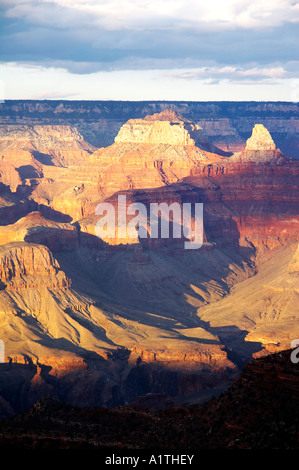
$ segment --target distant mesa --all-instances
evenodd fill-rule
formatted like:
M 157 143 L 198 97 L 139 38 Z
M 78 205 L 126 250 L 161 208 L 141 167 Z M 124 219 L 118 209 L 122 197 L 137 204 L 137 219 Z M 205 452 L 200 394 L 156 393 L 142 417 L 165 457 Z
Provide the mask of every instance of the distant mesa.
M 196 146 L 203 150 L 223 154 L 224 152 L 210 144 L 207 136 L 201 126 L 185 118 L 178 113 L 170 109 L 162 112 L 147 116 L 142 119 L 132 119 L 123 125 L 115 139 L 115 144 L 126 143 L 155 144 L 164 144 L 178 146 Z
M 185 118 L 171 110 L 166 110 L 160 113 L 147 116 L 143 119 L 131 119 L 123 125 L 115 139 L 115 143 L 108 147 L 99 149 L 91 155 L 86 166 L 90 175 L 90 168 L 92 164 L 95 172 L 99 174 L 98 187 L 103 199 L 121 190 L 134 190 L 144 188 L 151 189 L 176 183 L 185 177 L 189 176 L 192 170 L 201 163 L 205 164 L 225 161 L 224 152 L 210 144 L 204 131 L 199 125 Z
M 180 147 L 196 147 L 204 151 L 218 155 L 229 157 L 232 155 L 216 147 L 210 143 L 204 130 L 200 125 L 189 120 L 173 110 L 169 109 L 159 113 L 149 115 L 142 119 L 132 119 L 123 125 L 115 139 L 115 144 L 137 144 L 166 145 Z M 286 157 L 277 148 L 268 130 L 261 124 L 255 124 L 251 137 L 247 140 L 245 149 L 241 152 L 235 153 L 231 158 L 232 161 L 254 161 L 258 163 L 269 162 L 277 162 Z
M 159 113 L 153 113 L 155 114 L 145 116 L 144 120 L 153 121 L 167 121 L 175 123 L 175 122 L 179 123 L 183 122 L 190 123 L 191 121 L 186 118 L 185 118 L 178 112 L 172 109 L 166 109 Z

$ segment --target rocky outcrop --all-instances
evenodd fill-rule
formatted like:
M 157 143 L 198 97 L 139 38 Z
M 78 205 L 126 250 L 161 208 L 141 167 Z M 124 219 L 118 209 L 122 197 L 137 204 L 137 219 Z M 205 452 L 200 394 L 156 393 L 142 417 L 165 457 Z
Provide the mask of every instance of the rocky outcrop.
M 21 218 L 14 224 L 2 227 L 0 233 L 0 245 L 6 244 L 11 242 L 22 241 L 45 245 L 52 251 L 74 250 L 78 245 L 78 233 L 75 226 L 67 223 L 59 223 L 43 217 L 39 211 L 34 211 Z
M 50 251 L 45 246 L 22 242 L 13 242 L 0 246 L 0 267 L 1 265 L 0 278 L 2 288 L 17 290 L 23 288 L 38 287 L 66 287 L 70 285 L 70 280 L 67 279 L 64 272 L 60 268 L 59 264 Z
M 195 167 L 199 162 L 210 163 L 224 160 L 222 152 L 210 145 L 201 128 L 197 125 L 171 111 L 167 111 L 137 120 L 130 120 L 123 126 L 115 139 L 115 143 L 110 147 L 96 151 L 89 159 L 89 166 L 92 166 L 99 175 L 98 188 L 102 197 L 107 197 L 120 190 L 127 190 L 145 188 L 152 188 L 171 184 L 190 174 L 191 169 Z
M 172 110 L 165 110 L 163 112 L 147 116 L 143 119 L 130 120 L 123 125 L 115 139 L 115 143 L 124 143 L 165 144 L 179 146 L 196 146 L 203 148 L 209 146 L 209 142 L 200 126 L 184 118 Z
M 92 154 L 87 163 L 69 168 L 44 167 L 44 177 L 33 191 L 32 198 L 40 204 L 48 205 L 56 211 L 70 215 L 74 221 L 91 215 L 95 208 L 94 203 L 111 196 L 118 191 L 157 188 L 171 185 L 190 175 L 201 175 L 205 178 L 215 178 L 223 184 L 229 181 L 228 191 L 236 192 L 239 184 L 235 185 L 233 178 L 242 178 L 246 172 L 251 184 L 255 184 L 257 196 L 260 192 L 264 181 L 272 171 L 284 178 L 283 174 L 296 171 L 296 163 L 284 157 L 279 150 L 276 150 L 272 138 L 263 126 L 256 126 L 247 148 L 231 157 L 226 157 L 208 151 L 193 145 L 179 145 L 170 142 L 183 142 L 188 133 L 189 144 L 192 139 L 187 126 L 197 126 L 173 113 L 164 112 L 138 121 L 138 125 L 134 122 L 124 125 L 113 145 L 107 148 L 100 149 Z M 160 130 L 156 141 L 156 137 L 151 140 L 151 129 L 155 124 Z M 240 188 L 238 197 L 247 197 L 245 188 Z M 259 186 L 252 182 L 258 172 L 259 176 Z M 173 128 L 182 137 L 181 141 L 173 135 Z M 149 140 L 153 143 L 143 143 Z M 258 167 L 267 164 L 267 171 L 264 166 Z M 262 176 L 266 170 L 267 176 Z M 265 198 L 270 199 L 268 193 Z M 280 180 L 279 187 L 283 184 Z M 225 189 L 224 197 L 227 198 Z M 275 186 L 271 189 L 273 193 Z
M 286 159 L 282 160 L 270 157 L 270 161 L 258 161 L 256 156 L 260 151 L 250 151 L 253 156 L 253 160 L 243 161 L 238 157 L 231 157 L 221 164 L 217 163 L 205 165 L 201 163 L 192 170 L 192 175 L 183 180 L 201 189 L 202 196 L 207 212 L 222 211 L 222 219 L 230 220 L 226 236 L 223 231 L 223 223 L 217 224 L 217 216 L 207 214 L 205 226 L 209 240 L 238 239 L 240 244 L 245 245 L 249 242 L 256 247 L 265 247 L 272 248 L 289 242 L 294 243 L 299 237 L 298 212 L 298 195 L 299 165 L 296 160 Z M 266 150 L 261 152 L 272 154 L 273 150 Z
M 0 162 L 0 182 L 11 189 L 12 192 L 16 192 L 18 186 L 22 184 L 22 180 L 19 173 L 18 172 L 14 165 L 12 165 L 8 160 L 4 161 L 4 157 Z
M 253 129 L 251 137 L 247 140 L 245 150 L 240 153 L 233 156 L 231 158 L 232 161 L 238 161 L 243 162 L 252 161 L 256 163 L 265 163 L 270 162 L 279 164 L 287 160 L 285 156 L 277 149 L 273 140 L 268 130 L 261 124 L 256 124 Z
M 265 151 L 270 150 L 276 150 L 276 147 L 274 142 L 268 130 L 261 124 L 256 124 L 254 127 L 252 132 L 252 136 L 247 140 L 245 149 L 246 151 L 265 150 Z

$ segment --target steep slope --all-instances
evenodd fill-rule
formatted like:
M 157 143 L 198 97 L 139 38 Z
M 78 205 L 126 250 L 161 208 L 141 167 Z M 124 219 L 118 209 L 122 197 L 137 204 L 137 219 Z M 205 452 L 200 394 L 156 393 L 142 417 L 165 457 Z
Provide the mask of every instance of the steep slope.
M 64 249 L 72 249 L 76 247 L 78 235 L 76 227 L 68 223 L 61 223 L 45 218 L 37 210 L 19 219 L 16 223 L 2 227 L 0 233 L 0 245 L 16 241 L 24 241 L 43 244 L 54 251 Z
M 211 331 L 215 332 L 222 342 L 226 344 L 229 357 L 241 362 L 245 359 L 244 355 L 243 346 L 250 343 L 261 344 L 255 355 L 278 351 L 289 347 L 293 339 L 298 337 L 298 318 L 297 309 L 299 298 L 299 276 L 298 271 L 293 271 L 292 264 L 294 260 L 294 246 L 287 245 L 272 250 L 262 257 L 261 261 L 257 263 L 257 274 L 235 285 L 228 296 L 215 303 L 198 308 L 198 316 L 209 325 Z M 239 332 L 235 330 L 237 325 Z

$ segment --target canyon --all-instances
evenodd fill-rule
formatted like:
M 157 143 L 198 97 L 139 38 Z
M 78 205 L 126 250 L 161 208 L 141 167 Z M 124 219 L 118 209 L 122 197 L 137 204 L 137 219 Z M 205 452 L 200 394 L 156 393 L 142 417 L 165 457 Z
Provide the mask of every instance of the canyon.
M 0 337 L 5 343 L 6 362 L 0 365 L 0 416 L 6 416 L 26 409 L 41 397 L 49 397 L 79 406 L 117 406 L 135 403 L 148 405 L 152 401 L 159 407 L 177 404 L 196 404 L 223 392 L 239 375 L 245 364 L 250 360 L 288 349 L 298 330 L 299 270 L 298 265 L 299 220 L 299 161 L 295 145 L 290 154 L 278 148 L 275 136 L 285 134 L 285 126 L 290 125 L 283 149 L 297 136 L 293 117 L 287 122 L 289 115 L 297 112 L 297 104 L 246 105 L 251 114 L 245 124 L 241 115 L 238 126 L 245 126 L 265 110 L 275 116 L 281 111 L 285 120 L 273 135 L 260 120 L 254 122 L 246 139 L 232 131 L 232 145 L 224 145 L 218 135 L 226 135 L 214 120 L 221 106 L 216 104 L 163 106 L 144 104 L 138 117 L 136 104 L 133 116 L 120 125 L 124 116 L 132 110 L 132 104 L 120 109 L 95 103 L 67 104 L 28 102 L 8 102 L 0 105 L 0 221 Z M 151 203 L 202 203 L 204 210 L 204 242 L 199 250 L 184 250 L 184 240 L 173 237 L 171 222 L 170 238 L 97 238 L 95 229 L 97 220 L 96 209 L 99 203 L 108 202 L 116 207 L 118 195 L 125 195 L 127 203 L 142 203 L 148 208 Z M 204 115 L 210 109 L 212 122 L 190 119 L 196 108 Z M 111 123 L 106 146 L 94 145 Z M 143 115 L 150 108 L 151 114 Z

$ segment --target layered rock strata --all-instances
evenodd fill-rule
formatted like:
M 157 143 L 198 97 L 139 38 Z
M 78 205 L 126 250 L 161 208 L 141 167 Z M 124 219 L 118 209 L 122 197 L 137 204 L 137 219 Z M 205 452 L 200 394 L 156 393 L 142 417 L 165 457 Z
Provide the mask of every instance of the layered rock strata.
M 70 285 L 70 280 L 67 279 L 64 272 L 60 270 L 60 266 L 53 256 L 49 249 L 42 245 L 36 245 L 23 242 L 15 243 L 13 242 L 0 246 L 0 266 L 1 264 L 0 280 L 5 289 L 11 289 L 16 290 L 21 288 L 40 287 L 66 287 Z
M 90 385 L 98 393 L 99 403 L 106 405 L 123 404 L 153 390 L 175 396 L 183 391 L 187 394 L 227 385 L 234 373 L 254 354 L 267 353 L 285 346 L 294 330 L 298 300 L 296 286 L 297 274 L 290 267 L 296 258 L 294 249 L 298 244 L 298 163 L 281 156 L 268 132 L 258 125 L 243 151 L 230 157 L 217 154 L 215 148 L 208 147 L 202 131 L 197 125 L 170 111 L 130 122 L 122 128 L 114 144 L 64 167 L 62 161 L 41 159 L 39 155 L 23 154 L 22 168 L 16 164 L 16 153 L 13 166 L 20 178 L 12 184 L 3 177 L 1 189 L 1 211 L 3 227 L 0 232 L 1 256 L 0 328 L 7 343 L 6 356 L 15 364 L 29 365 L 30 359 L 35 364 L 33 385 L 36 393 L 45 393 L 43 378 L 51 389 L 51 375 L 63 379 L 62 395 L 70 401 L 82 404 L 82 396 Z M 114 202 L 118 191 L 128 196 L 127 203 L 144 203 L 147 207 L 153 202 L 202 202 L 204 206 L 204 246 L 192 253 L 170 239 L 147 240 L 116 246 L 95 236 L 95 210 L 99 202 Z M 72 381 L 74 369 L 79 379 L 76 386 Z

